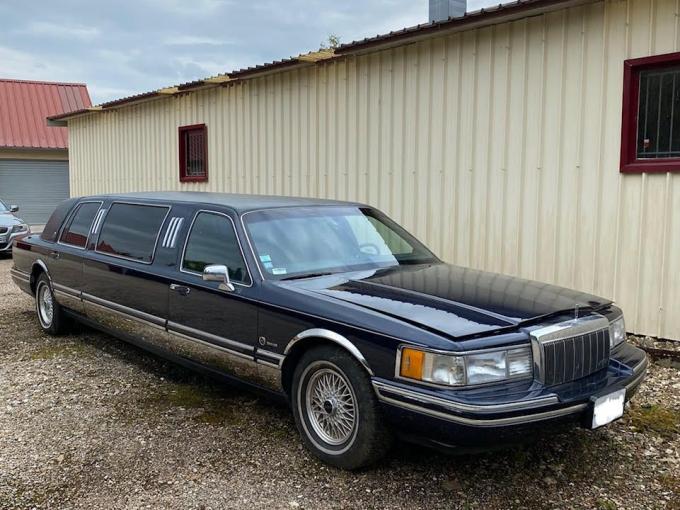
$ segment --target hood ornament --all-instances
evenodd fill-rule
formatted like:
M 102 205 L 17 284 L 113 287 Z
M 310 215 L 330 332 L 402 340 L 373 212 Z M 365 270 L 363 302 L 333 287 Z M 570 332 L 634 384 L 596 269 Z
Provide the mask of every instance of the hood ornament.
M 574 313 L 575 314 L 574 319 L 575 321 L 578 320 L 579 316 L 579 309 L 580 305 L 576 303 Z

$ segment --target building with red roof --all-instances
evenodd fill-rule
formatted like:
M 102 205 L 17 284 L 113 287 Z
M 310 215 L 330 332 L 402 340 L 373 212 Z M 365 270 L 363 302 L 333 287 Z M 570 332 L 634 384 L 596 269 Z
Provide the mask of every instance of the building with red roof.
M 69 197 L 68 144 L 68 128 L 48 127 L 46 117 L 88 108 L 92 104 L 85 84 L 0 79 L 0 199 L 7 204 L 17 204 L 20 208 L 20 216 L 28 222 L 34 224 L 44 223 L 56 204 Z

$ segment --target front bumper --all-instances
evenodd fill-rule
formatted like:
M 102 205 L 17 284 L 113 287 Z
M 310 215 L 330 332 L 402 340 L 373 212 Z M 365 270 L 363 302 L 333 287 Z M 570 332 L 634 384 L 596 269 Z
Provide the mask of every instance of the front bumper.
M 476 445 L 494 443 L 526 433 L 527 428 L 541 427 L 548 421 L 567 421 L 588 423 L 592 413 L 594 399 L 620 389 L 626 389 L 626 400 L 630 399 L 644 378 L 648 364 L 645 352 L 626 343 L 612 353 L 608 369 L 579 380 L 552 387 L 546 387 L 535 381 L 503 384 L 492 387 L 460 390 L 429 388 L 378 378 L 373 378 L 373 385 L 387 415 L 397 430 L 404 435 L 426 440 L 439 444 L 462 445 Z

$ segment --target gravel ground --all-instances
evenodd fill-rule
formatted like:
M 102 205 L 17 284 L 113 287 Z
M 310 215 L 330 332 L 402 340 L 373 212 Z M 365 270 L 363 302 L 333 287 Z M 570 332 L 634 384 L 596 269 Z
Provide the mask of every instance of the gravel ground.
M 13 285 L 8 273 L 12 260 L 0 260 L 0 508 L 346 508 L 601 508 L 680 508 L 680 371 L 655 365 L 624 419 L 596 432 L 581 430 L 545 431 L 526 446 L 475 455 L 446 456 L 400 443 L 378 468 L 358 473 L 341 472 L 320 464 L 302 449 L 289 410 L 253 394 L 219 386 L 110 337 L 87 329 L 71 336 L 52 338 L 41 333 L 34 315 L 32 300 Z

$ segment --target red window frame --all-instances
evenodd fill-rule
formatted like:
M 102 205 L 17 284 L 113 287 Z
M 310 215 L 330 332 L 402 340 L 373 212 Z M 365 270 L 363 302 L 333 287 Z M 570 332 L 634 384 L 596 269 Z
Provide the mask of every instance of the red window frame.
M 625 173 L 664 172 L 680 172 L 680 158 L 637 159 L 637 138 L 639 102 L 640 71 L 652 68 L 663 68 L 680 64 L 680 52 L 661 55 L 632 59 L 624 61 L 624 74 L 622 120 L 621 151 L 620 172 Z
M 208 143 L 207 132 L 207 126 L 204 124 L 197 124 L 193 125 L 181 126 L 178 128 L 179 150 L 179 176 L 180 182 L 208 182 L 208 156 L 207 147 Z M 204 175 L 197 176 L 195 175 L 188 175 L 186 165 L 186 138 L 185 134 L 192 131 L 202 131 L 204 141 L 203 148 L 204 170 Z

